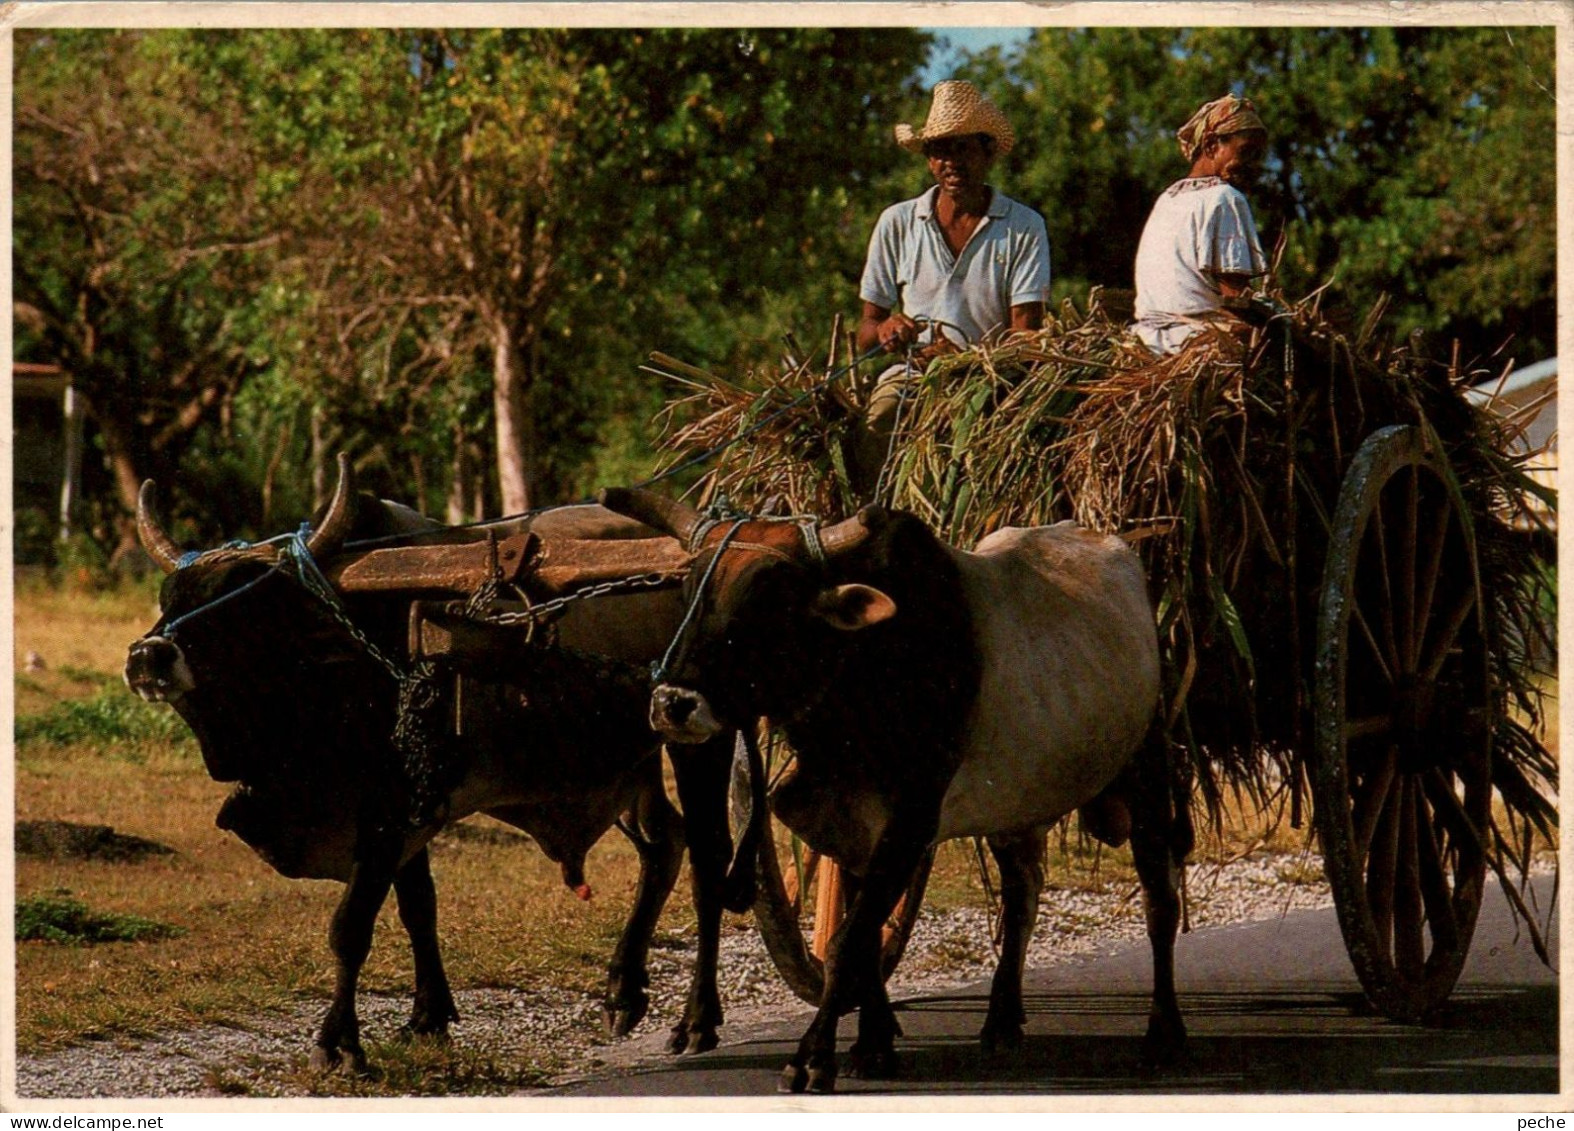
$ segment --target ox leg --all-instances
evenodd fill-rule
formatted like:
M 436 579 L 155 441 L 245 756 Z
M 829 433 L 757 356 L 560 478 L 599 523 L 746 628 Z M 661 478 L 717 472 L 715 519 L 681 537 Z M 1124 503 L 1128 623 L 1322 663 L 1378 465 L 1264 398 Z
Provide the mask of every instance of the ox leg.
M 876 1058 L 877 1041 L 889 1045 L 895 1032 L 895 1019 L 886 1001 L 883 1013 L 874 995 L 884 998 L 879 965 L 881 927 L 891 914 L 938 827 L 938 804 L 899 804 L 870 857 L 865 876 L 833 941 L 826 962 L 825 987 L 819 1009 L 779 1080 L 780 1092 L 833 1092 L 837 1070 L 835 1046 L 839 1018 L 856 1006 L 873 1003 L 862 1060 L 884 1059 L 879 1069 L 889 1075 L 896 1070 L 894 1049 L 885 1058 Z M 884 1024 L 891 1026 L 888 1034 L 877 1031 Z
M 680 872 L 684 849 L 684 838 L 678 815 L 666 797 L 661 780 L 661 761 L 659 757 L 650 759 L 650 772 L 642 783 L 631 812 L 632 820 L 624 830 L 640 857 L 640 870 L 634 905 L 609 965 L 607 989 L 604 1001 L 604 1019 L 610 1035 L 617 1037 L 627 1036 L 645 1016 L 649 1007 L 647 966 L 649 947 L 659 916 Z
M 899 1065 L 894 1046 L 895 1038 L 903 1033 L 893 1010 L 881 973 L 877 948 L 874 975 L 863 980 L 864 995 L 858 1006 L 858 1023 L 857 1036 L 848 1053 L 847 1075 L 867 1079 L 888 1079 L 899 1075 Z M 862 886 L 862 880 L 845 871 L 842 878 L 846 902 L 850 906 L 856 901 Z
M 1022 982 L 1028 945 L 1035 925 L 1044 878 L 1045 857 L 1044 830 L 1036 828 L 1021 832 L 991 835 L 985 839 L 1000 868 L 1003 915 L 1001 954 L 992 983 L 989 1007 L 979 1039 L 986 1054 L 1001 1049 L 1015 1049 L 1021 1045 L 1026 1018 L 1022 997 Z
M 413 957 L 415 986 L 411 1016 L 403 1031 L 405 1035 L 446 1037 L 448 1024 L 459 1019 L 439 951 L 436 896 L 427 849 L 423 847 L 395 876 L 394 889 L 400 918 L 409 938 Z
M 329 943 L 336 961 L 335 992 L 311 1056 L 311 1066 L 320 1071 L 342 1066 L 354 1072 L 366 1071 L 366 1059 L 360 1043 L 355 1001 L 359 973 L 369 952 L 375 921 L 394 879 L 394 865 L 381 858 L 356 861 L 352 866 L 350 879 L 330 924 Z
M 1184 805 L 1173 793 L 1166 746 L 1156 738 L 1144 745 L 1134 772 L 1129 777 L 1133 806 L 1132 853 L 1144 894 L 1147 930 L 1153 957 L 1153 993 L 1149 1023 L 1143 1043 L 1143 1059 L 1152 1066 L 1178 1062 L 1184 1051 L 1186 1031 L 1176 996 L 1174 973 L 1174 947 L 1180 921 L 1179 881 L 1190 839 L 1189 815 L 1176 811 Z
M 717 1030 L 723 1019 L 717 979 L 724 885 L 732 847 L 727 811 L 734 737 L 729 732 L 701 745 L 673 750 L 674 778 L 683 814 L 683 827 L 688 847 L 693 901 L 697 920 L 697 952 L 684 1014 L 672 1032 L 667 1048 L 674 1053 L 700 1053 L 718 1046 Z

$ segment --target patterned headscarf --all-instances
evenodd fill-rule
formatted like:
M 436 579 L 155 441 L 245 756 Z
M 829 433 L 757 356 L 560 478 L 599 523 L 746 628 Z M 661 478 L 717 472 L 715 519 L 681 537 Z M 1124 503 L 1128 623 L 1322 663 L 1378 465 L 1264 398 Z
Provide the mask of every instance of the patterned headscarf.
M 1230 95 L 1204 104 L 1176 133 L 1181 152 L 1188 162 L 1194 161 L 1210 137 L 1218 137 L 1247 130 L 1267 131 L 1251 100 Z

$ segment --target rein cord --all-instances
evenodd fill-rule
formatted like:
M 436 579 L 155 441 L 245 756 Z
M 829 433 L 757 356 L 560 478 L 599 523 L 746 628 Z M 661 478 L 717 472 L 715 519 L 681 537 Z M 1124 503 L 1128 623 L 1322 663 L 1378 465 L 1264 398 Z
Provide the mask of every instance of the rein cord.
M 729 542 L 749 520 L 745 517 L 733 520 L 733 525 L 722 538 L 703 574 L 683 618 L 661 660 L 651 668 L 652 682 L 658 684 L 664 682 L 669 665 L 683 640 L 691 623 L 702 603 L 707 586 Z M 696 534 L 703 532 L 697 529 Z

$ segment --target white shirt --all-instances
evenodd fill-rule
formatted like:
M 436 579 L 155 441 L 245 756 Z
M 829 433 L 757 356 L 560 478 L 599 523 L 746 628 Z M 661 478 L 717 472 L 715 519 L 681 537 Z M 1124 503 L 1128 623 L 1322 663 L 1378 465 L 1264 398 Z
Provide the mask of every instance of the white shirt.
M 910 318 L 929 318 L 946 324 L 947 336 L 961 345 L 977 342 L 993 329 L 1009 328 L 1011 307 L 1031 303 L 1047 303 L 1050 278 L 1050 253 L 1045 224 L 1039 213 L 993 189 L 987 211 L 958 256 L 951 252 L 934 212 L 938 186 L 919 197 L 890 206 L 881 215 L 872 234 L 860 287 L 860 298 L 888 310 L 899 309 Z
M 1206 315 L 1221 308 L 1223 299 L 1217 277 L 1224 274 L 1263 275 L 1267 266 L 1246 196 L 1218 177 L 1186 178 L 1170 186 L 1156 202 L 1141 237 L 1135 265 L 1136 298 L 1134 332 L 1157 354 L 1172 352 L 1199 330 Z

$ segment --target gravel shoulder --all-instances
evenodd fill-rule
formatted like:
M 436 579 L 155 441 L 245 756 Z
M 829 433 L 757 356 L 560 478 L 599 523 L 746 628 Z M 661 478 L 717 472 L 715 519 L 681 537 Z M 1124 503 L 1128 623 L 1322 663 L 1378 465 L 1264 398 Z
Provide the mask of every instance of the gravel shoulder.
M 210 1025 L 139 1039 L 101 1041 L 17 1060 L 15 1094 L 22 1099 L 303 1097 L 315 1094 L 302 1083 L 303 1066 L 326 1001 L 310 1000 L 286 1012 L 260 1015 L 237 1027 Z M 527 1093 L 551 1095 L 551 1088 L 612 1068 L 627 1068 L 663 1056 L 666 1033 L 680 1016 L 693 953 L 692 934 L 651 950 L 651 1013 L 629 1039 L 610 1042 L 602 1032 L 600 1002 L 592 995 L 549 987 L 457 990 L 456 997 L 463 1021 L 452 1029 L 454 1048 L 501 1061 L 543 1064 L 547 1087 Z M 1332 903 L 1325 884 L 1301 881 L 1307 862 L 1300 856 L 1263 853 L 1222 866 L 1207 863 L 1190 866 L 1186 883 L 1192 929 L 1265 919 Z M 1045 968 L 1078 956 L 1110 950 L 1145 937 L 1140 894 L 1134 887 L 1100 892 L 1046 890 L 1028 959 L 1030 968 Z M 995 966 L 985 909 L 968 908 L 939 913 L 924 912 L 889 988 L 896 999 L 988 977 Z M 780 981 L 753 928 L 736 927 L 724 932 L 720 970 L 721 995 L 732 1030 L 810 1010 Z M 407 1018 L 406 996 L 362 994 L 359 1007 L 363 1034 L 374 1066 L 386 1042 Z M 447 1087 L 424 1094 L 454 1093 Z

